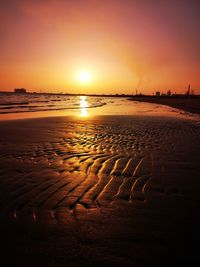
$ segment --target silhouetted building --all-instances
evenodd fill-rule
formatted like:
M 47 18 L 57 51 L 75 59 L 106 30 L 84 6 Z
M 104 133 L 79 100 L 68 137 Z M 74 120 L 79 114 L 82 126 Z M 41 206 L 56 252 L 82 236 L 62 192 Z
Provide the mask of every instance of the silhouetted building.
M 171 90 L 168 90 L 167 93 L 168 96 L 171 96 Z
M 158 96 L 160 96 L 160 92 L 158 90 L 155 95 Z
M 22 94 L 26 93 L 26 89 L 24 88 L 17 88 L 13 91 L 16 93 L 24 93 Z

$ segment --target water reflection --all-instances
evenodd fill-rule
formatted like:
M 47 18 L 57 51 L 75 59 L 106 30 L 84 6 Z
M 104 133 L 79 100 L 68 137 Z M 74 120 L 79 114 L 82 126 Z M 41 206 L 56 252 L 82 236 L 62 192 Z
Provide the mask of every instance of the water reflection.
M 88 105 L 87 96 L 80 96 L 80 115 L 81 117 L 85 117 L 89 116 L 88 107 Z

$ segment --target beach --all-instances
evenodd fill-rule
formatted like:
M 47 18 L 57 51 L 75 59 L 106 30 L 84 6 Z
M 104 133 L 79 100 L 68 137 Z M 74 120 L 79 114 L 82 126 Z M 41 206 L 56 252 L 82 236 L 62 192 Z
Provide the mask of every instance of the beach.
M 198 213 L 200 205 L 199 186 L 200 163 L 199 159 L 200 143 L 200 128 L 198 120 L 192 120 L 182 116 L 178 113 L 171 112 L 172 116 L 148 115 L 140 112 L 133 115 L 98 115 L 85 117 L 69 116 L 0 121 L 0 206 L 1 252 L 7 266 L 144 266 L 168 266 L 172 264 L 180 266 L 186 263 L 192 266 L 200 261 L 196 244 L 200 238 Z M 146 110 L 150 107 L 147 103 Z
M 184 95 L 175 97 L 177 96 L 166 97 L 160 96 L 162 97 L 152 96 L 148 96 L 144 97 L 140 96 L 132 97 L 130 100 L 142 102 L 154 103 L 158 104 L 165 105 L 175 108 L 180 109 L 184 111 L 196 114 L 200 114 L 200 97 L 198 96 L 185 96 Z
M 200 83 L 199 75 L 200 63 L 199 57 L 200 37 L 199 31 L 200 17 L 200 0 L 149 1 L 145 0 L 107 0 L 103 1 L 87 0 L 41 0 L 0 0 L 1 25 L 0 30 L 0 232 L 0 262 L 2 267 L 191 267 L 200 267 L 199 241 L 200 237 Z

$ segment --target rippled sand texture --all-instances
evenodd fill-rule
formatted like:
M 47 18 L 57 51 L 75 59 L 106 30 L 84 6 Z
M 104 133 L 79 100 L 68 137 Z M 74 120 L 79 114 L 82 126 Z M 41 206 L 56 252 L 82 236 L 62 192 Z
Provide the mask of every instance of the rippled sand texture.
M 72 118 L 38 119 L 1 123 L 0 144 L 0 222 L 3 238 L 1 244 L 3 249 L 11 251 L 12 259 L 21 265 L 62 266 L 103 266 L 107 264 L 134 266 L 147 266 L 151 264 L 162 266 L 172 261 L 179 264 L 199 260 L 195 250 L 194 242 L 199 236 L 198 226 L 199 222 L 198 215 L 200 200 L 199 187 L 200 167 L 199 163 L 200 139 L 200 129 L 198 123 L 169 118 L 116 116 L 76 121 Z

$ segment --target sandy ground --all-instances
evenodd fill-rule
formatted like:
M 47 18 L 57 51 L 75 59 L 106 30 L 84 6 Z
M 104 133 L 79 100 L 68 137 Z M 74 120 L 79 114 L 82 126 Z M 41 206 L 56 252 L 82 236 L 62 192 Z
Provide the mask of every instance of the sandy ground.
M 199 219 L 200 197 L 199 191 L 200 181 L 200 162 L 199 158 L 200 144 L 200 127 L 198 123 L 181 119 L 160 117 L 134 116 L 100 116 L 92 119 L 80 119 L 76 120 L 72 117 L 46 118 L 15 121 L 5 121 L 0 123 L 0 226 L 1 262 L 5 258 L 5 266 L 170 266 L 174 264 L 178 266 L 196 266 L 200 262 L 200 258 L 197 245 L 200 237 L 199 226 Z
M 144 102 L 154 103 L 171 106 L 171 107 L 181 109 L 188 112 L 198 114 L 200 114 L 200 97 L 196 98 L 188 97 L 189 98 L 185 98 L 161 97 L 135 97 L 130 100 Z

